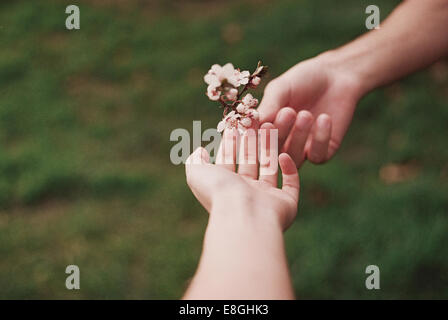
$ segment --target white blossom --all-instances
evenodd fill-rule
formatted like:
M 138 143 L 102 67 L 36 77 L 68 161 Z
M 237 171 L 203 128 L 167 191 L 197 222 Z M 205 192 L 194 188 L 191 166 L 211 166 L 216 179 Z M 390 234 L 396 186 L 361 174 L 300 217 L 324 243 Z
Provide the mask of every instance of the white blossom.
M 210 100 L 215 101 L 219 100 L 220 96 L 220 92 L 217 88 L 212 85 L 209 85 L 207 89 L 207 96 L 208 96 Z
M 238 90 L 234 88 L 232 88 L 226 92 L 226 96 L 228 100 L 233 101 L 235 101 L 237 98 L 238 94 Z
M 249 93 L 242 99 L 242 103 L 246 105 L 250 108 L 255 108 L 258 104 L 258 99 L 257 99 L 252 96 L 253 95 Z
M 242 118 L 240 122 L 243 126 L 247 128 L 251 126 L 252 124 L 252 120 L 250 118 L 246 117 L 244 118 Z

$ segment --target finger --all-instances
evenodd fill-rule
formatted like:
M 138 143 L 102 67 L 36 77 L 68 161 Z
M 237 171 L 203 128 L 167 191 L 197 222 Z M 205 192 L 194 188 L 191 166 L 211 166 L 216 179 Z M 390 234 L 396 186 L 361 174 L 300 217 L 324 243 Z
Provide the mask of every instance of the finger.
M 203 177 L 206 172 L 202 170 L 206 168 L 205 167 L 210 165 L 209 160 L 210 162 L 209 154 L 205 148 L 199 147 L 190 155 L 186 162 L 186 180 L 188 185 L 195 196 L 202 205 L 208 210 L 210 209 L 211 205 L 210 200 L 206 193 L 200 191 L 204 188 L 204 181 Z
M 311 113 L 307 111 L 300 111 L 298 114 L 293 127 L 283 150 L 289 154 L 296 164 L 296 166 L 300 166 L 303 161 L 305 157 L 304 149 L 306 141 L 312 127 L 313 117 Z
M 294 124 L 297 114 L 292 108 L 286 107 L 280 110 L 277 115 L 273 124 L 278 130 L 278 140 L 279 138 L 278 144 L 280 148 L 283 146 L 290 132 L 290 131 Z
M 202 147 L 198 147 L 187 159 L 185 163 L 187 165 L 185 166 L 190 166 L 193 164 L 200 164 L 209 163 L 209 155 L 206 149 Z
M 195 165 L 205 164 L 209 164 L 209 154 L 205 148 L 199 147 L 187 158 L 187 159 L 185 163 L 186 172 L 187 180 L 188 180 L 192 172 L 195 168 Z
M 279 161 L 280 167 L 282 171 L 282 190 L 289 194 L 297 203 L 298 203 L 300 186 L 298 172 L 295 163 L 291 157 L 287 153 L 282 153 L 279 157 Z
M 289 102 L 290 96 L 289 84 L 285 83 L 281 78 L 277 78 L 268 83 L 265 89 L 263 97 L 258 109 L 260 116 L 260 123 L 273 122 L 277 113 L 281 108 L 286 107 Z
M 278 186 L 277 185 L 278 161 L 278 132 L 276 128 L 270 123 L 266 123 L 261 126 L 259 131 L 260 147 L 260 171 L 259 180 L 267 183 L 274 187 Z
M 239 153 L 238 169 L 238 173 L 249 178 L 253 179 L 257 179 L 258 175 L 257 154 L 257 132 L 253 129 L 248 129 L 241 137 Z
M 317 119 L 313 129 L 311 144 L 310 149 L 307 155 L 308 160 L 314 163 L 322 163 L 327 160 L 329 143 L 331 137 L 331 133 L 332 123 L 330 116 L 326 114 L 320 114 Z
M 237 131 L 234 129 L 229 129 L 231 130 L 226 129 L 223 134 L 220 146 L 218 150 L 216 161 L 216 165 L 220 166 L 226 169 L 231 171 L 235 171 L 236 148 L 237 140 Z

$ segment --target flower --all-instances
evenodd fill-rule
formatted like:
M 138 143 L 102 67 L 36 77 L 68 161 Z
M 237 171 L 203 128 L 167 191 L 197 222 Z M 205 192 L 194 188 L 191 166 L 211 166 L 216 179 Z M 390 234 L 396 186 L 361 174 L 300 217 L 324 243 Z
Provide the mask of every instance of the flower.
M 241 103 L 237 106 L 236 110 L 238 113 L 245 114 L 246 112 L 249 108 L 248 106 L 242 103 Z
M 238 94 L 238 90 L 234 88 L 232 88 L 226 92 L 226 98 L 231 101 L 235 101 L 237 98 Z
M 256 69 L 252 75 L 254 77 L 256 76 L 261 77 L 267 72 L 268 68 L 267 66 L 263 66 L 261 65 L 261 61 L 259 61 Z
M 222 120 L 218 123 L 217 127 L 217 131 L 220 132 L 224 131 L 224 130 L 226 127 L 226 121 Z
M 250 73 L 249 71 L 242 71 L 234 68 L 233 64 L 228 63 L 223 66 L 216 64 L 213 65 L 204 77 L 204 80 L 208 85 L 207 95 L 211 100 L 215 101 L 219 100 L 222 92 L 224 92 L 227 99 L 231 101 L 236 101 L 238 94 L 237 88 L 242 85 L 245 85 L 249 83 Z
M 245 78 L 243 74 L 234 68 L 233 64 L 228 63 L 223 66 L 217 64 L 213 65 L 206 75 L 204 76 L 204 80 L 208 85 L 212 85 L 215 87 L 219 87 L 223 85 L 228 84 L 236 88 L 240 86 L 240 82 Z
M 256 121 L 260 120 L 259 119 L 259 112 L 257 110 L 253 109 L 249 109 L 246 113 L 246 117 L 247 116 L 252 119 Z
M 258 104 L 258 99 L 257 99 L 252 96 L 253 95 L 249 93 L 242 99 L 242 103 L 246 105 L 250 108 L 255 108 Z
M 251 80 L 250 84 L 252 88 L 256 88 L 260 83 L 261 82 L 261 78 L 257 76 L 256 76 Z
M 234 128 L 238 128 L 238 123 L 241 117 L 239 114 L 234 111 L 231 111 L 230 113 L 226 115 L 224 119 L 218 123 L 217 130 L 218 132 L 222 132 L 223 130 L 227 128 L 229 129 Z
M 239 72 L 241 71 L 237 70 L 236 69 L 235 76 L 240 86 L 241 85 L 246 85 L 249 81 L 250 73 L 249 71 L 245 71 Z
M 258 104 L 258 99 L 254 98 L 249 92 L 242 99 L 240 98 L 249 88 L 256 88 L 260 83 L 263 76 L 267 71 L 267 67 L 261 65 L 261 62 L 258 62 L 257 68 L 251 75 L 249 71 L 241 71 L 237 69 L 230 62 L 224 65 L 214 64 L 204 77 L 204 81 L 208 84 L 206 95 L 213 101 L 219 101 L 223 110 L 224 117 L 217 125 L 218 132 L 222 132 L 226 129 L 237 129 L 241 133 L 252 126 L 254 122 L 259 120 L 259 113 L 255 109 Z M 245 85 L 242 90 L 237 90 L 241 85 Z
M 212 85 L 209 85 L 207 88 L 207 96 L 208 96 L 210 100 L 215 101 L 219 100 L 220 96 L 220 92 L 217 88 Z
M 252 124 L 252 120 L 250 118 L 246 117 L 244 119 L 243 117 L 240 121 L 240 122 L 242 125 L 243 126 L 247 128 L 251 126 Z

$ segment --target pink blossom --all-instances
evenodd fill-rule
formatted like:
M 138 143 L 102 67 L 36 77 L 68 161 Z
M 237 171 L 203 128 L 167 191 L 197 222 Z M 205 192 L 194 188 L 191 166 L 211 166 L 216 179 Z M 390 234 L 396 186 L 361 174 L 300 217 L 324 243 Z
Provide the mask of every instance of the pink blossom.
M 221 120 L 218 124 L 217 127 L 217 131 L 220 132 L 224 131 L 224 130 L 226 127 L 226 122 L 225 120 Z
M 251 75 L 249 71 L 241 71 L 237 69 L 230 62 L 222 66 L 215 64 L 213 65 L 204 77 L 204 81 L 208 84 L 207 91 L 207 95 L 211 100 L 216 101 L 220 100 L 221 105 L 224 109 L 225 116 L 217 125 L 218 132 L 233 128 L 237 129 L 242 132 L 254 125 L 254 121 L 259 121 L 259 113 L 255 109 L 258 104 L 258 99 L 254 98 L 249 92 L 240 100 L 240 95 L 249 88 L 255 88 L 261 83 L 261 77 L 267 72 L 267 67 L 262 66 L 260 61 L 254 73 Z M 246 86 L 241 92 L 237 89 L 242 85 Z
M 259 119 L 259 112 L 257 110 L 253 109 L 249 109 L 246 113 L 246 117 L 247 116 L 252 119 L 256 121 L 260 120 Z
M 218 75 L 221 71 L 221 66 L 218 65 L 218 64 L 214 64 L 216 65 L 213 65 L 206 75 L 204 76 L 204 80 L 207 84 L 215 87 L 219 87 L 221 85 L 221 81 L 219 79 Z
M 257 76 L 255 76 L 251 81 L 251 87 L 255 88 L 260 84 L 261 80 L 261 78 Z
M 249 82 L 250 72 L 248 71 L 243 71 L 241 72 L 238 70 L 237 69 L 235 75 L 240 86 L 241 85 L 245 85 Z
M 238 94 L 238 90 L 234 88 L 232 88 L 226 92 L 226 96 L 228 100 L 233 101 L 235 101 L 237 98 Z
M 238 128 L 238 124 L 239 120 L 241 117 L 239 114 L 234 111 L 231 111 L 230 113 L 226 115 L 226 116 L 223 120 L 218 123 L 217 130 L 218 132 L 222 132 L 225 129 Z
M 254 77 L 259 75 L 263 72 L 266 72 L 267 67 L 266 66 L 262 66 L 260 61 L 259 63 L 256 70 L 254 71 L 253 75 Z
M 254 98 L 249 92 L 242 100 L 242 103 L 246 105 L 250 108 L 255 108 L 258 104 L 258 99 Z
M 252 120 L 250 118 L 246 117 L 245 117 L 241 119 L 240 122 L 242 125 L 243 126 L 247 128 L 251 126 L 252 124 Z
M 240 83 L 239 82 L 239 71 L 235 69 L 231 63 L 228 63 L 221 67 L 221 66 L 217 64 L 213 65 L 206 75 L 204 76 L 204 80 L 208 85 L 212 85 L 216 87 L 222 86 L 223 84 L 227 83 L 234 87 L 239 87 Z
M 238 104 L 238 105 L 236 109 L 238 113 L 245 114 L 248 109 L 249 109 L 248 106 L 242 103 Z
M 220 96 L 220 92 L 217 88 L 212 85 L 209 85 L 207 89 L 207 96 L 208 96 L 210 100 L 215 101 L 219 100 Z

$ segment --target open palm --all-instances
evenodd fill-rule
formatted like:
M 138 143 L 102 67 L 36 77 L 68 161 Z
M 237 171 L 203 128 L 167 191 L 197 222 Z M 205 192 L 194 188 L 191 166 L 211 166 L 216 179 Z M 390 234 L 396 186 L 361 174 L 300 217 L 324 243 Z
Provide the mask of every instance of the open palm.
M 296 215 L 299 196 L 299 181 L 296 167 L 291 157 L 286 154 L 281 154 L 278 159 L 282 173 L 283 185 L 281 189 L 277 188 L 278 167 L 276 161 L 274 165 L 266 165 L 269 159 L 262 159 L 268 152 L 260 152 L 260 162 L 257 158 L 257 149 L 248 148 L 248 141 L 251 130 L 241 137 L 234 131 L 226 130 L 217 157 L 216 165 L 209 163 L 209 155 L 205 149 L 199 147 L 188 159 L 186 165 L 187 182 L 196 197 L 208 212 L 211 212 L 214 203 L 221 201 L 227 202 L 232 201 L 242 205 L 250 203 L 250 207 L 254 208 L 250 214 L 263 214 L 276 223 L 278 223 L 285 229 L 290 226 Z M 238 164 L 238 169 L 236 173 L 236 153 L 237 139 L 241 140 Z M 260 128 L 269 131 L 274 129 L 274 125 L 266 123 Z M 277 154 L 276 150 L 268 150 L 270 155 Z

